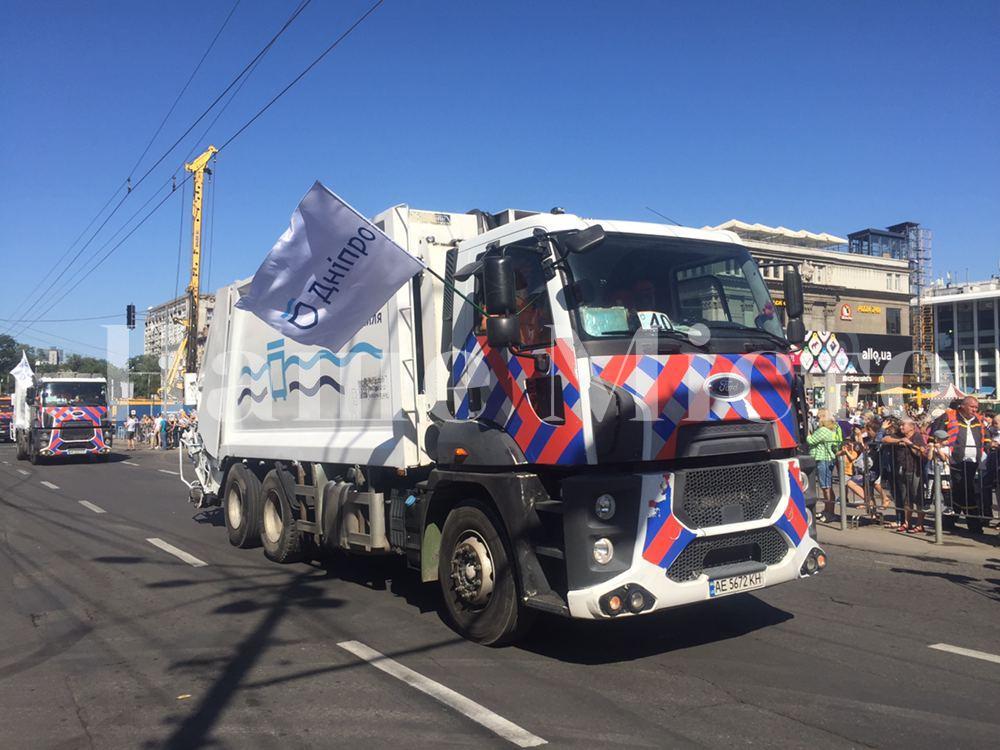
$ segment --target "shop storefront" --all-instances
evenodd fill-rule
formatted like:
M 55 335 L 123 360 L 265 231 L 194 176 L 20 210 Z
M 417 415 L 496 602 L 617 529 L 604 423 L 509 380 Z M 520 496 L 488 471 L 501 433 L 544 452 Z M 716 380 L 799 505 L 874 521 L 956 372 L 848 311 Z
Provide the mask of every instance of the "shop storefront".
M 809 331 L 798 358 L 798 364 L 805 379 L 807 398 L 812 405 L 837 411 L 848 405 L 852 408 L 886 402 L 879 392 L 895 388 L 901 388 L 912 373 L 912 343 L 910 337 L 901 335 L 858 334 L 824 331 Z

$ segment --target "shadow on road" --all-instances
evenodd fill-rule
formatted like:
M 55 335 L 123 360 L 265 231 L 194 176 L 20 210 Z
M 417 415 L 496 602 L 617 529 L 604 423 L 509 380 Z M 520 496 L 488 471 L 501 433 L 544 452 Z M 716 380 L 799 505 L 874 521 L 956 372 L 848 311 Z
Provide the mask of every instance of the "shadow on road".
M 40 457 L 38 466 L 52 467 L 91 464 L 98 465 L 102 463 L 117 463 L 129 460 L 129 455 L 127 454 L 112 452 L 104 460 L 98 460 L 94 455 L 84 455 L 62 456 L 56 458 Z
M 962 574 L 894 567 L 890 570 L 895 573 L 901 573 L 928 578 L 938 578 L 960 586 L 974 593 L 995 601 L 1000 601 L 1000 579 L 993 578 L 981 579 Z
M 549 616 L 540 619 L 519 647 L 542 656 L 578 664 L 603 664 L 629 661 L 737 637 L 790 620 L 793 615 L 749 594 L 743 594 L 720 600 L 695 604 L 648 615 L 613 621 L 570 620 Z
M 222 508 L 218 507 L 214 507 L 198 511 L 192 518 L 195 521 L 200 524 L 207 524 L 216 527 L 225 526 L 225 520 Z

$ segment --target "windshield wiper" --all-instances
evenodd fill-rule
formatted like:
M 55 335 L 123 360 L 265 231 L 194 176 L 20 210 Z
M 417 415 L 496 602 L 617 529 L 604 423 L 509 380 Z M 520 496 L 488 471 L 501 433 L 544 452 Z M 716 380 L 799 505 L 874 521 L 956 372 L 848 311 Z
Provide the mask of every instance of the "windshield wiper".
M 626 330 L 621 330 L 603 331 L 600 336 L 634 336 L 642 331 L 651 333 L 655 330 L 658 337 L 665 337 L 700 348 L 704 348 L 704 344 L 699 344 L 692 340 L 688 335 L 676 330 L 663 328 L 659 329 L 639 329 L 638 331 Z
M 721 329 L 737 331 L 752 335 L 761 336 L 786 348 L 790 345 L 787 339 L 760 328 L 753 328 L 737 323 L 729 321 L 711 321 L 704 324 L 711 330 Z

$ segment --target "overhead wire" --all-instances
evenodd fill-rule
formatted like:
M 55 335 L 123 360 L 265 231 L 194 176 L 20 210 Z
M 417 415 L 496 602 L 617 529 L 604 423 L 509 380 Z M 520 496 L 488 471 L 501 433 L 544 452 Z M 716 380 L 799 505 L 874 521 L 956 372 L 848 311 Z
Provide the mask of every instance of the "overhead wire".
M 217 148 L 219 153 L 233 142 L 320 62 L 348 37 L 383 4 L 385 0 L 377 0 L 305 68 Z M 63 293 L 61 297 L 53 300 L 43 315 L 50 311 L 61 299 L 78 286 L 95 271 L 143 225 L 148 221 L 176 190 L 175 188 L 162 199 L 88 270 L 76 280 L 71 280 L 72 286 Z M 311 0 L 303 0 L 293 17 L 299 13 Z M 192 177 L 192 173 L 187 173 L 179 187 L 183 187 Z M 112 238 L 118 234 L 139 212 L 137 211 Z M 151 202 L 152 196 L 139 210 L 140 211 Z
M 130 196 L 208 114 L 261 58 L 267 53 L 274 44 L 309 4 L 312 0 L 302 0 L 275 35 L 268 42 L 184 132 L 143 174 L 134 184 L 129 178 L 123 185 L 128 188 L 125 194 L 96 230 L 57 275 L 55 279 L 49 283 L 56 283 L 79 258 L 84 250 L 88 247 Z M 38 305 L 41 298 L 36 296 L 23 313 L 25 316 Z M 43 275 L 38 286 L 48 281 L 47 276 Z M 108 203 L 122 190 L 120 186 Z M 30 294 L 27 299 L 32 299 Z
M 223 22 L 217 31 L 182 88 L 177 95 L 141 154 L 129 172 L 129 179 L 133 174 L 145 157 L 184 94 L 187 90 L 232 17 L 242 0 L 236 0 Z

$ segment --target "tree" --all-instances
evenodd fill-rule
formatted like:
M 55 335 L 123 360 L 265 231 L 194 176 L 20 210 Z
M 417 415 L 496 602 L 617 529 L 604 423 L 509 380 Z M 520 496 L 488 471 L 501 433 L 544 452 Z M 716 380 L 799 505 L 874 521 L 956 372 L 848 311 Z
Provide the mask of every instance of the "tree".
M 150 354 L 134 356 L 128 360 L 128 368 L 131 381 L 133 385 L 133 392 L 136 397 L 152 398 L 156 396 L 161 383 L 161 370 L 157 356 Z

